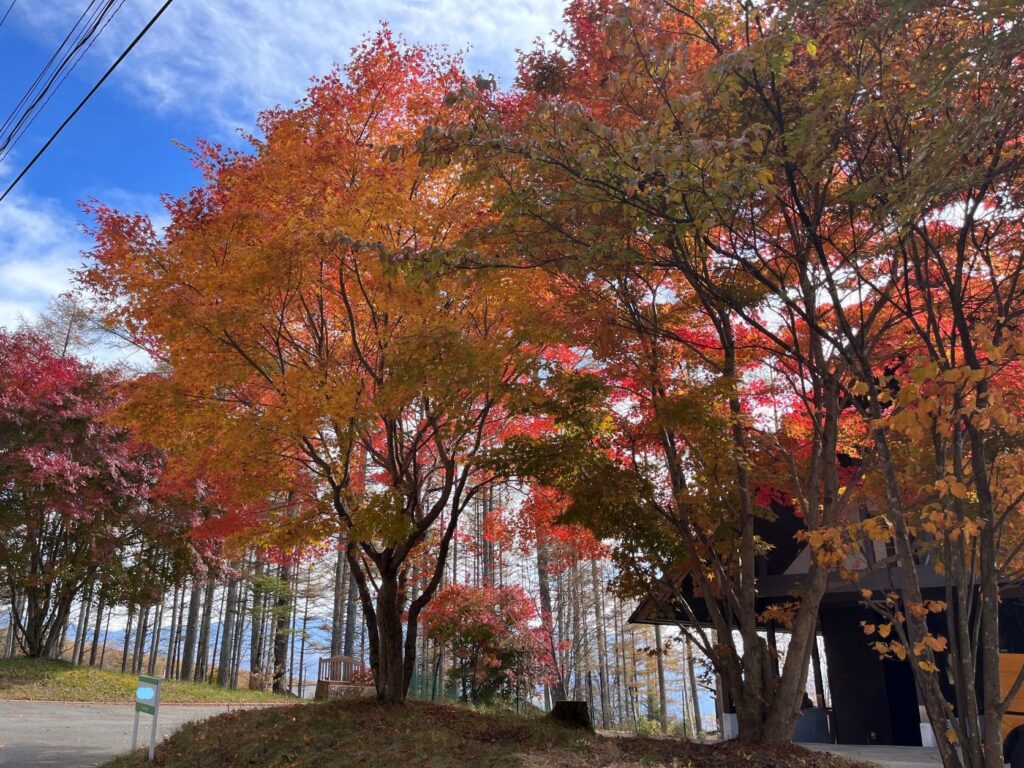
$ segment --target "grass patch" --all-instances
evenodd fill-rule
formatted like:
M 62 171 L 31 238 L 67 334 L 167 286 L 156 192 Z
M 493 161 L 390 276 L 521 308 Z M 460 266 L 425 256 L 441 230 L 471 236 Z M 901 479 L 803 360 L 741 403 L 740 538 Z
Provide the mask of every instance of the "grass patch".
M 138 678 L 133 675 L 83 666 L 75 666 L 67 662 L 20 658 L 0 661 L 0 699 L 69 701 L 103 703 L 125 703 L 133 700 Z M 246 689 L 223 689 L 212 685 L 170 680 L 162 684 L 161 701 L 169 704 L 230 703 L 237 702 L 260 703 L 278 703 L 295 700 L 290 697 L 279 696 Z
M 401 707 L 387 707 L 365 699 L 232 712 L 185 726 L 157 747 L 155 763 L 148 764 L 142 752 L 112 761 L 104 768 L 141 768 L 150 764 L 162 768 L 371 768 L 483 768 L 748 768 L 852 768 L 861 764 L 794 746 L 752 748 L 729 744 L 719 746 L 701 745 L 666 738 L 604 737 L 565 729 L 544 718 L 529 719 L 509 714 L 485 714 L 459 707 L 410 702 Z

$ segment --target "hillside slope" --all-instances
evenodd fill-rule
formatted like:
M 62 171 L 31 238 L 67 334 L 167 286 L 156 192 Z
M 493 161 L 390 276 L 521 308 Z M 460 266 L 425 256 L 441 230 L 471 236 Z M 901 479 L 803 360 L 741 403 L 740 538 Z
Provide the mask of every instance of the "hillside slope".
M 562 728 L 545 719 L 528 719 L 510 715 L 480 714 L 464 708 L 417 702 L 390 708 L 364 699 L 233 712 L 199 723 L 187 725 L 158 747 L 154 765 L 163 768 L 358 768 L 476 768 L 659 768 L 741 768 L 848 768 L 856 764 L 835 757 L 794 747 L 754 748 L 697 745 L 668 739 L 597 736 Z M 147 764 L 141 754 L 107 763 L 106 768 L 140 768 Z

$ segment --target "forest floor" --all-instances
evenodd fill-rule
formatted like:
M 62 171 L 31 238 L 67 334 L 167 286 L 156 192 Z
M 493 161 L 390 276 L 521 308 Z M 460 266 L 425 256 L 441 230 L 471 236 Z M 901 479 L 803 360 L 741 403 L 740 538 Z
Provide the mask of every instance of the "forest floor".
M 137 676 L 57 661 L 17 658 L 8 660 L 0 660 L 0 700 L 58 701 L 104 703 L 129 703 L 133 701 L 137 683 Z M 207 684 L 168 680 L 161 685 L 161 704 L 264 703 L 280 704 L 295 699 L 246 689 L 226 689 Z
M 410 768 L 640 768 L 741 768 L 853 768 L 869 765 L 798 747 L 745 747 L 734 744 L 702 745 L 666 738 L 608 737 L 567 729 L 545 718 L 526 718 L 508 714 L 482 714 L 466 708 L 411 701 L 401 707 L 386 707 L 368 700 L 353 700 L 231 712 L 197 723 L 187 724 L 157 747 L 155 763 L 147 764 L 143 752 L 111 761 L 104 768 L 133 768 L 152 765 L 162 768 L 236 768 L 256 766 L 263 768 L 382 768 L 400 765 Z

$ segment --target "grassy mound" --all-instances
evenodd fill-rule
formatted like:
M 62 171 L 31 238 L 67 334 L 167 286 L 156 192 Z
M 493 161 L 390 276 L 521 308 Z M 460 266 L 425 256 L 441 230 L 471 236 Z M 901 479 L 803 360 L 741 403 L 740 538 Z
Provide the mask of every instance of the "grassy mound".
M 137 676 L 84 666 L 78 667 L 66 662 L 33 659 L 17 658 L 9 660 L 0 660 L 0 699 L 70 701 L 104 703 L 123 703 L 132 701 L 137 684 Z M 163 703 L 278 703 L 292 699 L 244 689 L 235 690 L 223 689 L 211 685 L 171 680 L 162 684 L 161 698 Z
M 848 768 L 857 764 L 839 758 L 794 747 L 746 748 L 735 745 L 707 746 L 667 739 L 598 736 L 565 729 L 544 718 L 528 719 L 511 715 L 482 714 L 458 707 L 411 702 L 402 707 L 386 707 L 369 700 L 348 700 L 270 709 L 238 711 L 185 726 L 158 747 L 154 765 L 163 768 L 355 768 L 472 768 L 478 766 L 492 768 L 675 768 L 686 766 L 709 768 Z M 140 768 L 147 765 L 142 753 L 108 763 L 106 768 Z

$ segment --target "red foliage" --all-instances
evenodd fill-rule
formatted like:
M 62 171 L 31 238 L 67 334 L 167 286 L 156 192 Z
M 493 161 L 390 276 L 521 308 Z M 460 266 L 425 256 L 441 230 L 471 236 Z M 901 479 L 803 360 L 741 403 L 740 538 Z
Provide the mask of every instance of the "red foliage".
M 451 675 L 453 682 L 461 683 L 463 696 L 476 701 L 513 697 L 518 693 L 527 696 L 533 684 L 546 681 L 551 665 L 541 630 L 534 626 L 537 614 L 533 601 L 522 588 L 451 584 L 440 590 L 424 611 L 422 618 L 427 636 L 446 647 L 452 654 L 454 663 Z

